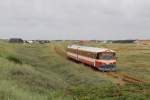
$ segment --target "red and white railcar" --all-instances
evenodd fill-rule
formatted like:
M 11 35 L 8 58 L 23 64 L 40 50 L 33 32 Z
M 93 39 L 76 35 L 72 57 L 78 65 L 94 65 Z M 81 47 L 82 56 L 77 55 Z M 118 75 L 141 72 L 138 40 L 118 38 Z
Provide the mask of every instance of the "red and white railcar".
M 95 67 L 101 71 L 116 71 L 116 52 L 112 50 L 104 48 L 87 47 L 85 47 L 87 46 L 70 45 L 72 46 L 68 46 L 67 49 L 67 57 L 69 57 L 70 58 L 78 61 L 92 66 Z

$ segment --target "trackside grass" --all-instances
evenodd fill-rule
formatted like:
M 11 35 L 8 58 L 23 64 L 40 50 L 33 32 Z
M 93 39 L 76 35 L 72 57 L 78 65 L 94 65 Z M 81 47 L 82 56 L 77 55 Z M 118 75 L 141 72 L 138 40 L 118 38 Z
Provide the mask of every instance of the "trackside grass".
M 63 42 L 59 43 L 41 44 L 11 44 L 0 40 L 0 100 L 134 100 L 146 100 L 150 99 L 150 83 L 133 84 L 119 85 L 114 82 L 113 79 L 105 77 L 105 73 L 99 72 L 91 68 L 80 63 L 76 63 L 65 58 L 65 52 L 66 46 L 71 43 Z M 134 44 L 102 44 L 88 43 L 87 45 L 99 47 L 105 47 L 113 49 L 118 52 L 118 71 L 127 73 L 128 74 L 141 79 L 150 80 L 150 64 L 149 60 L 150 56 L 150 47 L 141 45 L 138 46 Z M 59 48 L 61 55 L 56 51 L 55 47 Z

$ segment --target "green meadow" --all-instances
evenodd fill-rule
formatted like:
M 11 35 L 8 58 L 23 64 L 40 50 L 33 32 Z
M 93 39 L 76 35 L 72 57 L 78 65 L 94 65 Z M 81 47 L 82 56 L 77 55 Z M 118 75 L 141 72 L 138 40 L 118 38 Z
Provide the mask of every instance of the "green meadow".
M 47 44 L 12 44 L 5 41 L 0 41 L 0 100 L 150 100 L 150 83 L 131 83 L 123 85 L 118 85 L 119 80 L 113 78 L 106 75 L 106 73 L 100 72 L 85 65 L 80 63 L 76 63 L 72 61 L 67 59 L 65 54 L 66 50 L 66 46 L 72 43 L 68 42 L 54 42 Z M 114 50 L 117 52 L 118 60 L 117 67 L 117 71 L 122 72 L 137 78 L 150 81 L 150 46 L 146 45 L 128 44 L 98 44 L 90 42 L 92 43 L 85 43 L 85 45 L 99 47 L 109 48 Z

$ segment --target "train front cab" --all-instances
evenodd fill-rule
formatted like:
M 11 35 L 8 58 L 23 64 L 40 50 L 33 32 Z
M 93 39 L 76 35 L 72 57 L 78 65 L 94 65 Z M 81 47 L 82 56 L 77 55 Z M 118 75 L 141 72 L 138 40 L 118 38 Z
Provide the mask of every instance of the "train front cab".
M 99 70 L 105 72 L 112 71 L 116 71 L 116 63 L 117 59 L 116 54 L 115 52 L 101 52 L 103 53 L 98 53 L 97 56 L 96 62 L 96 66 L 98 69 Z

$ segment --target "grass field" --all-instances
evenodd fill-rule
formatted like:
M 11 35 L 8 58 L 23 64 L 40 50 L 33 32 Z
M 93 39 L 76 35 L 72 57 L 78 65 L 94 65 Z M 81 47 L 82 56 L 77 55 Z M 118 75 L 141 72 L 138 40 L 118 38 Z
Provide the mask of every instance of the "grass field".
M 80 63 L 76 63 L 65 58 L 65 50 L 66 46 L 71 43 L 63 42 L 54 43 L 46 44 L 12 44 L 2 41 L 0 43 L 0 100 L 150 100 L 150 82 L 142 83 L 129 83 L 123 84 L 125 83 L 121 79 L 110 76 L 106 73 L 100 72 L 93 69 Z M 146 45 L 126 44 L 102 44 L 88 43 L 84 45 L 99 47 L 104 47 L 112 49 L 117 51 L 118 57 L 117 72 L 124 73 L 137 79 L 142 80 L 150 81 L 150 46 Z

